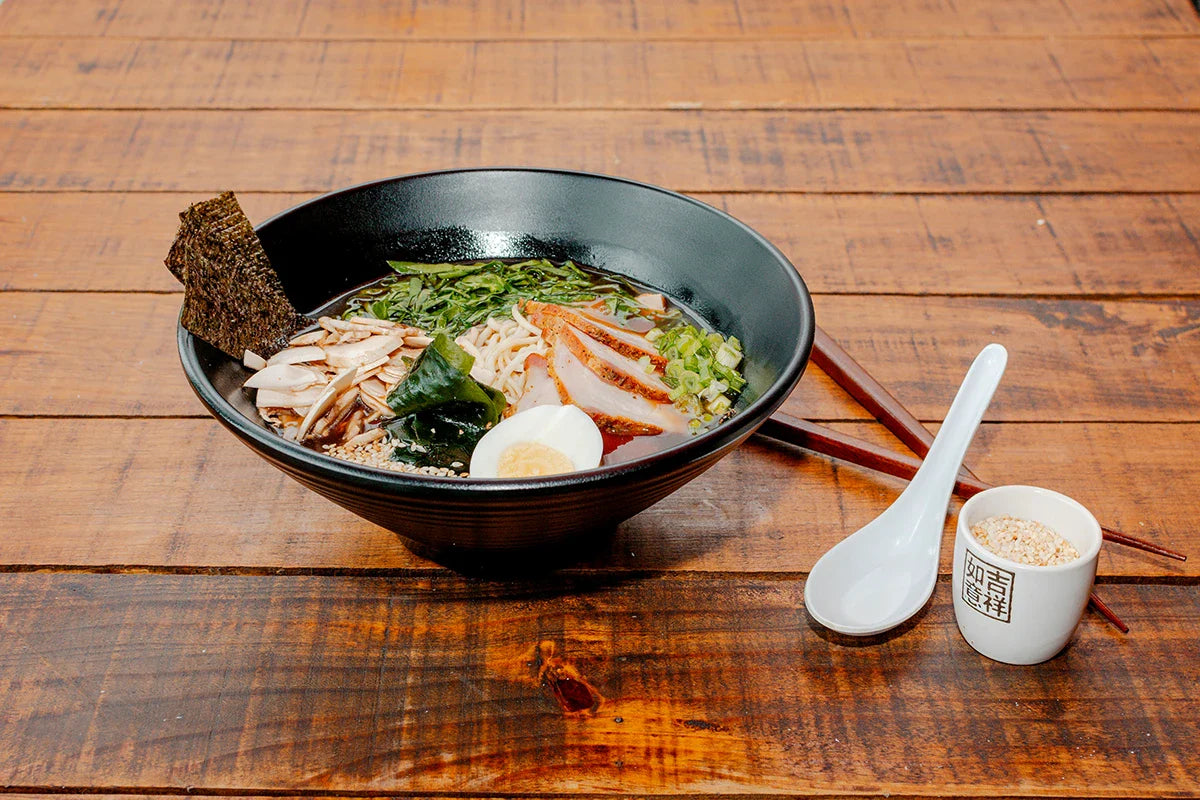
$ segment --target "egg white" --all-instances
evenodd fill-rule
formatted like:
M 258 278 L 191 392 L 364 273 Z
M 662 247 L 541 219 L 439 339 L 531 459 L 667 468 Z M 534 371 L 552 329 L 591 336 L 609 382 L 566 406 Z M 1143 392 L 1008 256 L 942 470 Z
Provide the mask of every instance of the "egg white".
M 543 405 L 528 409 L 501 421 L 481 438 L 472 453 L 469 469 L 472 478 L 497 478 L 499 462 L 502 454 L 512 445 L 522 443 L 537 443 L 558 451 L 570 461 L 574 470 L 590 469 L 599 465 L 603 452 L 603 441 L 600 431 L 592 419 L 575 405 Z

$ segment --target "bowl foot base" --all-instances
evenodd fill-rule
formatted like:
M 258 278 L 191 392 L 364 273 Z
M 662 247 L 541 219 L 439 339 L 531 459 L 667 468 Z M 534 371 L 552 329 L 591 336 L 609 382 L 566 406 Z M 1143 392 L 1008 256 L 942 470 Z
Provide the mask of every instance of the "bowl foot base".
M 448 545 L 438 546 L 420 542 L 397 534 L 403 544 L 414 554 L 465 575 L 475 577 L 510 577 L 533 576 L 555 572 L 588 562 L 598 563 L 603 561 L 611 546 L 616 528 L 610 527 L 580 534 L 567 541 L 520 549 L 489 550 Z

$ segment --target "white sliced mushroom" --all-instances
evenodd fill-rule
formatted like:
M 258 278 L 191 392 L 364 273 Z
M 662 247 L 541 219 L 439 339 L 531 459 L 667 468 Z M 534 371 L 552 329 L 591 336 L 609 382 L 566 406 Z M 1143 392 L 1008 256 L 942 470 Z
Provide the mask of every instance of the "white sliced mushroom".
M 319 325 L 326 330 L 332 332 L 341 333 L 355 329 L 348 321 L 337 318 L 324 316 L 318 319 Z
M 363 420 L 365 416 L 364 411 L 360 408 L 352 412 L 346 425 L 345 431 L 342 435 L 349 438 L 353 438 L 362 432 L 363 428 Z
M 357 368 L 352 367 L 337 374 L 329 383 L 325 385 L 320 395 L 313 403 L 300 424 L 297 434 L 297 440 L 302 442 L 315 421 L 320 418 L 333 403 L 339 394 L 352 384 L 357 372 Z
M 310 368 L 288 364 L 276 364 L 265 367 L 253 375 L 243 384 L 244 388 L 252 388 L 256 389 L 267 388 L 295 391 L 306 388 L 323 381 L 323 375 Z
M 295 337 L 289 341 L 289 347 L 299 347 L 318 343 L 327 333 L 322 329 L 318 329 Z
M 369 377 L 359 384 L 359 388 L 363 393 L 371 395 L 379 399 L 385 399 L 387 392 L 386 386 L 378 377 Z
M 408 375 L 410 370 L 405 366 L 394 366 L 390 365 L 382 368 L 379 374 L 380 378 L 387 383 L 397 383 L 402 380 Z
M 392 416 L 393 412 L 383 399 L 378 398 L 366 392 L 360 392 L 360 400 L 366 405 L 372 408 L 377 413 L 381 415 Z
M 299 410 L 311 407 L 321 396 L 326 387 L 321 385 L 315 385 L 299 391 L 290 391 L 267 388 L 261 388 L 257 390 L 255 401 L 257 408 L 288 408 Z
M 389 355 L 404 344 L 404 338 L 398 335 L 384 335 L 382 336 L 372 336 L 359 342 L 329 346 L 325 350 L 325 360 L 330 366 L 342 368 L 347 367 L 357 367 L 377 361 L 382 357 L 385 361 Z
M 363 372 L 368 372 L 380 369 L 388 363 L 388 359 L 387 355 L 383 356 L 360 366 L 360 374 Z
M 267 366 L 267 361 L 257 354 L 248 350 L 244 350 L 243 363 L 246 368 L 257 371 L 262 369 Z
M 325 358 L 325 352 L 321 347 L 311 346 L 291 347 L 280 351 L 267 360 L 267 365 L 284 364 L 295 364 L 319 361 Z
M 344 449 L 352 449 L 372 442 L 382 438 L 386 435 L 386 431 L 382 428 L 375 428 L 357 435 L 347 441 L 344 445 Z
M 407 370 L 410 364 L 423 352 L 423 348 L 416 348 L 404 347 L 392 354 L 389 360 L 389 364 L 394 367 L 399 366 Z
M 360 393 L 357 387 L 352 386 L 348 390 L 343 392 L 338 396 L 329 413 L 334 419 L 343 412 L 351 404 L 357 399 Z
M 352 317 L 345 321 L 351 324 L 374 329 L 384 330 L 389 333 L 397 327 L 397 323 L 390 320 L 361 315 Z
M 363 328 L 359 328 L 361 329 L 348 331 L 339 335 L 336 340 L 335 344 L 344 344 L 358 342 L 366 339 L 374 335 L 373 331 Z
M 420 347 L 422 348 L 430 344 L 433 340 L 431 337 L 418 334 L 404 336 L 404 343 L 413 347 Z

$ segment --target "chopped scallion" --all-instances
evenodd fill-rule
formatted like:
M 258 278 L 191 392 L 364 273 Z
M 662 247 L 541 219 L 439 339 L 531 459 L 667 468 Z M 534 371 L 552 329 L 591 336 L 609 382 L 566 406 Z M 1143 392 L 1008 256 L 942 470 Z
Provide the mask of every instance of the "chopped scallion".
M 742 358 L 740 342 L 734 337 L 725 338 L 717 332 L 705 333 L 690 324 L 680 324 L 655 334 L 652 340 L 659 352 L 668 359 L 664 372 L 664 380 L 671 389 L 669 396 L 678 405 L 703 419 L 722 416 L 730 410 L 733 401 L 745 386 L 745 380 L 737 370 Z

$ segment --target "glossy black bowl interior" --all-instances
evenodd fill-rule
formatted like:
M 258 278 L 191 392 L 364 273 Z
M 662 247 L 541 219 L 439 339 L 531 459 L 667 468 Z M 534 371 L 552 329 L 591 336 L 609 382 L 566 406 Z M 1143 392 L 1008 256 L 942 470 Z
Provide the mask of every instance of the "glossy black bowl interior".
M 265 458 L 308 487 L 428 551 L 443 555 L 512 553 L 582 543 L 589 533 L 606 529 L 646 508 L 700 473 L 747 437 L 785 398 L 803 373 L 813 339 L 814 319 L 809 294 L 791 264 L 761 236 L 724 213 L 680 195 L 643 184 L 589 174 L 527 169 L 488 169 L 432 173 L 390 179 L 335 192 L 285 211 L 259 226 L 258 233 L 295 306 L 312 312 L 339 295 L 389 273 L 384 259 L 443 261 L 494 257 L 568 259 L 623 275 L 665 293 L 714 327 L 743 341 L 748 386 L 732 419 L 678 447 L 636 461 L 568 475 L 519 480 L 450 479 L 385 472 L 332 459 L 278 437 L 258 418 L 250 394 L 239 388 L 248 375 L 239 364 L 180 328 L 177 339 L 184 371 L 200 399 L 224 425 Z

